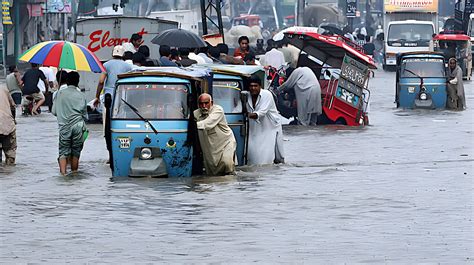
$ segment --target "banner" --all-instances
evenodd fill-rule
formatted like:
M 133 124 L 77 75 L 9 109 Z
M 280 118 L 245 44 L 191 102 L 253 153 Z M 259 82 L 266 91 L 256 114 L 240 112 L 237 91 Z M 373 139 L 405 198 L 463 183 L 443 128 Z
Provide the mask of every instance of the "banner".
M 46 4 L 47 4 L 46 12 L 49 13 L 71 13 L 72 6 L 71 1 L 72 0 L 47 0 Z
M 13 24 L 11 18 L 9 8 L 10 10 L 10 3 L 7 1 L 2 1 L 2 23 L 5 25 L 9 25 Z
M 384 6 L 385 12 L 438 12 L 438 0 L 384 0 Z
M 357 9 L 357 0 L 346 0 L 346 17 L 356 17 Z

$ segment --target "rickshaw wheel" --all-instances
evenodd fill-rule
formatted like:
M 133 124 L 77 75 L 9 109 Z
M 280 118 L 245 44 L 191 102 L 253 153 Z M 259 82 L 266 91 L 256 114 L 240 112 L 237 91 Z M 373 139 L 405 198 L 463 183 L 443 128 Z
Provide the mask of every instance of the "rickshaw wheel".
M 335 122 L 335 124 L 340 125 L 347 125 L 347 123 L 345 119 L 343 118 L 338 118 Z

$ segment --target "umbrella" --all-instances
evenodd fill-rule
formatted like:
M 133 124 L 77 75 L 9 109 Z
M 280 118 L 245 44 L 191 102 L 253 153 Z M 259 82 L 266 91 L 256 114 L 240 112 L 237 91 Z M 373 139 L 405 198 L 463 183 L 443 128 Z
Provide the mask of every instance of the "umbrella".
M 66 41 L 45 41 L 47 42 L 42 42 L 35 45 L 21 55 L 19 60 L 43 65 L 56 67 L 62 69 L 67 69 L 81 71 L 86 71 L 98 73 L 105 72 L 105 69 L 97 57 L 89 50 L 82 45 Z
M 320 28 L 322 28 L 328 32 L 330 34 L 335 34 L 343 36 L 344 34 L 342 30 L 343 29 L 340 29 L 338 25 L 333 23 L 322 23 L 320 26 Z
M 150 41 L 153 43 L 159 45 L 167 45 L 171 47 L 184 48 L 184 47 L 189 48 L 198 48 L 207 46 L 201 37 L 194 33 L 183 29 L 170 29 L 161 32 L 155 37 Z

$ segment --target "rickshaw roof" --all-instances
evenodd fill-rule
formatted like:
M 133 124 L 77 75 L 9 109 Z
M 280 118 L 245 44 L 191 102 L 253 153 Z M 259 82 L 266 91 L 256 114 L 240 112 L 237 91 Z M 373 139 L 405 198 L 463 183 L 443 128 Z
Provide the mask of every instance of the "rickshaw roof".
M 443 53 L 438 52 L 422 51 L 415 51 L 417 52 L 413 52 L 401 53 L 399 56 L 400 59 L 407 58 L 421 58 L 425 57 L 438 58 L 444 59 L 444 57 Z
M 157 83 L 155 82 L 163 83 L 184 84 L 189 84 L 190 82 L 189 80 L 181 78 L 169 76 L 162 76 L 146 75 L 144 76 L 128 76 L 124 78 L 117 80 L 118 85 L 119 84 L 136 83 Z
M 252 75 L 261 71 L 265 71 L 263 67 L 258 65 L 240 65 L 218 64 L 202 64 L 204 65 L 200 65 L 193 67 L 198 69 L 202 67 L 210 69 L 212 72 L 221 74 L 234 75 L 248 77 Z
M 343 57 L 347 54 L 362 63 L 373 69 L 377 68 L 373 59 L 362 52 L 362 47 L 343 37 L 338 35 L 321 35 L 314 31 L 289 31 L 284 33 L 289 39 L 291 44 L 303 51 L 329 65 L 336 67 L 341 67 Z
M 180 78 L 188 80 L 202 80 L 202 79 L 210 76 L 210 71 L 205 68 L 200 69 L 196 68 L 190 68 L 168 67 L 139 67 L 129 72 L 118 75 L 119 80 L 123 78 L 143 76 L 151 77 L 155 76 L 156 77 L 171 77 Z
M 437 34 L 433 39 L 433 40 L 450 41 L 470 41 L 470 37 L 468 35 L 464 34 L 447 34 L 439 33 L 441 34 Z
M 415 51 L 417 52 L 412 52 L 402 53 L 397 56 L 397 65 L 400 65 L 401 60 L 407 59 L 410 58 L 426 58 L 439 59 L 444 60 L 444 56 L 443 53 L 438 52 L 424 51 Z
M 239 76 L 235 75 L 229 75 L 217 73 L 218 74 L 214 74 L 213 77 L 214 80 L 224 79 L 227 80 L 241 80 L 243 79 Z

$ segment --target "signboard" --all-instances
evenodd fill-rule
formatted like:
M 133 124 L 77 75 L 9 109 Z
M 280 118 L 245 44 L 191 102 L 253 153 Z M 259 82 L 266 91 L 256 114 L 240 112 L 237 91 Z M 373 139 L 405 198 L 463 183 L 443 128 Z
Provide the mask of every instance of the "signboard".
M 10 10 L 10 5 L 9 1 L 2 1 L 2 23 L 5 25 L 9 25 L 13 24 L 11 18 L 9 8 Z
M 346 17 L 356 17 L 357 7 L 357 0 L 346 0 Z
M 336 97 L 356 107 L 360 104 L 360 99 L 363 94 L 363 90 L 366 86 L 369 75 L 369 70 L 367 66 L 346 55 L 343 60 L 340 77 L 338 82 L 338 86 L 336 92 Z
M 71 13 L 72 6 L 71 4 L 71 0 L 47 0 L 47 5 L 46 12 L 49 13 Z
M 384 0 L 384 4 L 385 12 L 438 12 L 438 0 Z
M 43 9 L 41 4 L 27 4 L 27 6 L 28 12 L 30 17 L 39 17 L 43 16 Z
M 353 83 L 357 86 L 363 88 L 365 88 L 366 82 L 367 84 L 368 74 L 368 66 L 365 65 L 346 55 L 343 59 L 343 62 L 341 68 L 341 72 L 340 76 L 345 79 Z

